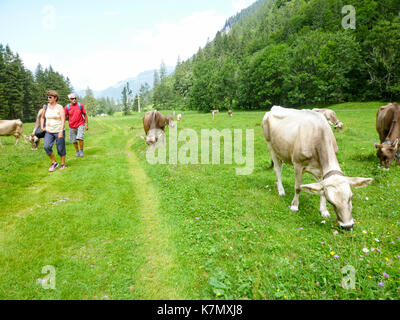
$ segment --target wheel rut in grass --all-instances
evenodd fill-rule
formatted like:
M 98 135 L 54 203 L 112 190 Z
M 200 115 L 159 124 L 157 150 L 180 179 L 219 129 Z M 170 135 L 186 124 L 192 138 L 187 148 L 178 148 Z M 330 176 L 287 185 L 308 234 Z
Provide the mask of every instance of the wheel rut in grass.
M 136 285 L 141 293 L 140 299 L 184 299 L 177 285 L 179 273 L 179 269 L 174 260 L 175 254 L 175 249 L 171 241 L 171 232 L 169 227 L 165 222 L 160 214 L 160 200 L 151 180 L 146 174 L 134 152 L 130 150 L 135 138 L 129 140 L 126 149 L 132 178 L 132 182 L 135 187 L 135 201 L 137 205 L 137 213 L 140 217 L 142 222 L 142 232 L 139 236 L 143 245 L 142 249 L 144 253 L 146 261 L 140 268 Z

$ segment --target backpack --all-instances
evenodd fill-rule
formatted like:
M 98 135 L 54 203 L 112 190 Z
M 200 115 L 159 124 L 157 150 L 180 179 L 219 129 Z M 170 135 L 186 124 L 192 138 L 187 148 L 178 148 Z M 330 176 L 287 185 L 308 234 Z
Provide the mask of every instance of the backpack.
M 46 132 L 41 130 L 40 121 L 39 124 L 35 131 L 34 135 L 38 138 L 41 139 L 39 138 L 44 138 L 45 134 L 45 133 Z M 45 108 L 44 112 L 46 112 L 48 105 L 49 104 L 44 104 L 46 105 L 43 105 L 44 110 Z M 44 127 L 46 127 L 46 119 L 44 116 Z
M 80 102 L 78 102 L 78 105 L 81 111 L 82 117 L 83 117 L 82 107 Z M 67 107 L 67 115 L 69 119 L 69 113 L 68 115 L 69 111 L 70 104 L 68 104 Z

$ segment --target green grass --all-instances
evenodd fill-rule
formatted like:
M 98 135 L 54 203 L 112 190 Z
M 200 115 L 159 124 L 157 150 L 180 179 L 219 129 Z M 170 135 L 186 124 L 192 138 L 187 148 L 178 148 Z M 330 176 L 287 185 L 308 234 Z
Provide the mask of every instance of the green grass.
M 200 134 L 201 129 L 255 129 L 255 167 L 252 175 L 240 176 L 235 174 L 236 164 L 206 165 L 150 165 L 146 160 L 146 144 L 139 138 L 143 133 L 140 116 L 91 118 L 85 146 L 85 158 L 75 159 L 73 145 L 67 144 L 67 170 L 48 173 L 49 161 L 43 150 L 43 141 L 39 151 L 31 151 L 29 145 L 22 143 L 14 147 L 14 137 L 0 137 L 4 147 L 0 149 L 0 298 L 5 299 L 400 299 L 400 238 L 399 212 L 400 168 L 393 165 L 389 171 L 380 170 L 374 144 L 379 139 L 375 129 L 375 116 L 381 102 L 350 103 L 331 106 L 344 124 L 344 132 L 335 132 L 339 148 L 338 159 L 345 174 L 349 176 L 373 177 L 373 183 L 364 189 L 353 189 L 353 217 L 357 220 L 353 232 L 342 231 L 338 228 L 332 208 L 328 206 L 332 216 L 324 225 L 319 212 L 319 197 L 301 193 L 299 213 L 295 214 L 288 209 L 294 193 L 293 167 L 284 165 L 283 182 L 287 196 L 279 198 L 275 185 L 276 178 L 273 170 L 267 170 L 270 158 L 260 125 L 264 112 L 235 112 L 232 119 L 225 112 L 217 114 L 213 122 L 210 114 L 186 113 L 178 129 L 191 128 Z M 37 280 L 46 276 L 40 272 L 45 265 L 54 265 L 56 272 L 56 290 L 44 290 Z M 348 291 L 340 286 L 343 277 L 341 269 L 349 264 L 356 269 L 356 288 Z M 34 124 L 24 124 L 24 132 L 30 132 Z M 310 176 L 304 175 L 304 183 L 314 182 Z M 363 247 L 371 251 L 363 253 Z

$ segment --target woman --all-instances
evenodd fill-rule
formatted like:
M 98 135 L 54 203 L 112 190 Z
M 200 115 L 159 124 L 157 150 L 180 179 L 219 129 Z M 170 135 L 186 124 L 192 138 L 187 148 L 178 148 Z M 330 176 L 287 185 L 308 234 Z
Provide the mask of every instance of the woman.
M 60 170 L 66 169 L 65 162 L 66 155 L 65 138 L 65 114 L 63 106 L 57 103 L 59 97 L 57 92 L 53 90 L 47 91 L 48 98 L 48 102 L 47 106 L 44 106 L 40 122 L 42 131 L 46 131 L 44 139 L 44 148 L 52 163 L 49 169 L 50 172 L 52 172 L 60 165 L 55 161 L 55 157 L 52 148 L 55 141 L 56 143 L 57 151 L 61 159 L 61 165 Z M 44 119 L 46 119 L 46 127 L 44 127 Z

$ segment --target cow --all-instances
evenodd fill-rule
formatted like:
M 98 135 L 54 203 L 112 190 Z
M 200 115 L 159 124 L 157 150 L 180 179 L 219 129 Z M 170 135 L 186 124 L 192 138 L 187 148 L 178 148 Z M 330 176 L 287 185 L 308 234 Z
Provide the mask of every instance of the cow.
M 167 124 L 171 127 L 174 127 L 175 125 L 173 121 L 173 117 L 169 115 L 165 116 L 156 110 L 152 111 L 148 111 L 143 117 L 143 126 L 147 137 L 142 137 L 146 142 L 150 146 L 155 145 L 160 137 L 164 138 L 164 129 Z
M 15 119 L 17 120 L 0 120 L 0 136 L 11 136 L 11 135 L 15 136 L 16 140 L 15 145 L 17 145 L 20 137 L 22 136 L 26 143 L 26 136 L 23 132 L 23 124 L 21 120 L 19 119 Z M 0 145 L 2 145 L 1 142 L 0 140 Z
M 396 159 L 396 165 L 400 165 L 400 145 L 399 141 L 400 137 L 400 106 L 396 103 L 391 103 L 387 105 L 380 107 L 377 113 L 376 124 L 376 129 L 379 135 L 380 140 L 380 144 L 375 143 L 375 148 L 377 148 L 377 155 L 380 160 L 381 166 L 385 166 L 385 169 L 389 169 L 392 162 Z
M 219 110 L 211 110 L 212 116 L 213 120 L 214 119 L 214 115 L 217 113 L 219 113 Z
M 372 178 L 348 177 L 344 176 L 337 159 L 336 155 L 338 148 L 334 134 L 324 116 L 319 113 L 309 110 L 302 110 L 290 109 L 274 106 L 271 111 L 266 113 L 262 122 L 263 131 L 274 166 L 274 170 L 276 175 L 278 192 L 280 196 L 286 196 L 281 179 L 283 162 L 294 165 L 295 179 L 295 194 L 290 208 L 294 213 L 298 211 L 300 190 L 303 190 L 312 194 L 320 194 L 320 210 L 322 217 L 328 218 L 330 215 L 326 206 L 326 200 L 331 203 L 336 213 L 339 225 L 344 229 L 351 230 L 354 223 L 352 216 L 352 194 L 350 186 L 358 188 L 366 186 L 372 182 Z M 302 184 L 302 176 L 305 171 L 309 173 L 319 182 L 305 185 Z
M 182 117 L 182 114 L 178 114 L 177 117 L 177 121 L 180 121 Z
M 40 125 L 40 120 L 43 110 L 43 108 L 41 108 L 38 112 L 37 114 L 36 121 L 34 128 L 32 132 L 29 136 L 29 140 L 32 146 L 31 150 L 37 150 L 40 142 L 40 138 L 38 138 L 35 134 L 35 132 Z
M 318 112 L 324 115 L 327 120 L 329 124 L 334 126 L 334 129 L 339 129 L 339 131 L 343 131 L 343 123 L 339 121 L 336 114 L 333 110 L 327 109 L 321 109 L 315 108 L 311 110 L 317 112 Z
M 228 110 L 228 114 L 231 118 L 232 116 L 232 110 Z

